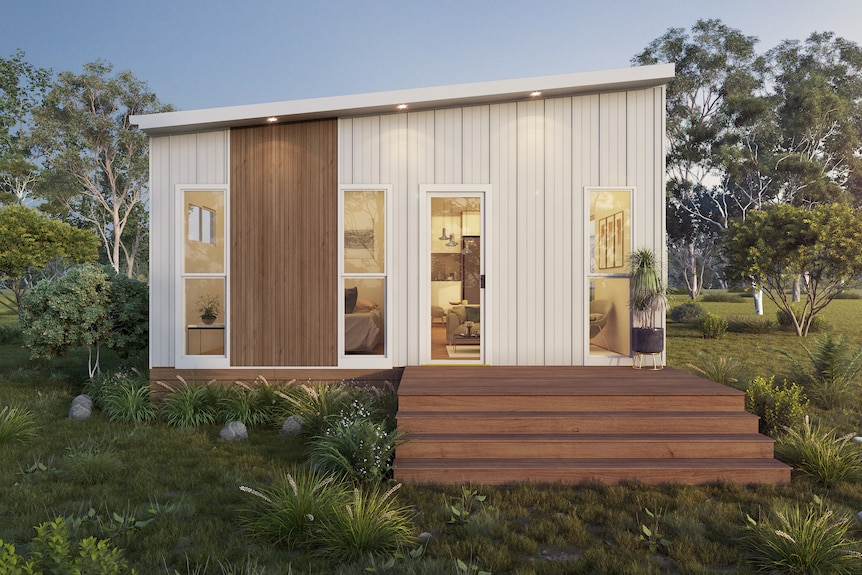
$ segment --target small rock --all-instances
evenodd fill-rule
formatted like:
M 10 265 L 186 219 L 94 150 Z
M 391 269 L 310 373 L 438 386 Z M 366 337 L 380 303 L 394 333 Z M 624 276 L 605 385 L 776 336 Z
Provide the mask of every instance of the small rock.
M 74 405 L 74 402 L 70 408 L 68 418 L 74 420 L 85 420 L 92 416 L 92 406 L 89 407 L 84 404 L 80 403 Z
M 423 532 L 419 534 L 417 538 L 417 542 L 421 545 L 423 545 L 427 543 L 432 538 L 432 534 L 428 532 Z
M 220 438 L 227 441 L 244 441 L 248 439 L 247 427 L 241 422 L 237 421 L 233 421 L 226 424 L 219 434 Z
M 303 429 L 302 419 L 298 416 L 292 415 L 287 417 L 282 427 L 281 434 L 288 436 L 296 436 L 302 433 Z
M 858 519 L 862 524 L 862 511 L 861 511 L 856 514 L 857 521 Z
M 862 436 L 856 436 L 852 438 L 853 443 L 862 444 Z
M 72 399 L 72 405 L 82 405 L 86 407 L 91 410 L 93 406 L 93 400 L 89 395 L 85 394 L 81 394 Z

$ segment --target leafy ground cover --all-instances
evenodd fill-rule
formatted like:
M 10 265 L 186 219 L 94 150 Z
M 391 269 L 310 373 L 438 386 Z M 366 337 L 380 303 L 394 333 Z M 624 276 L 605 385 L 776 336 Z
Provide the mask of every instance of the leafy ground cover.
M 411 544 L 382 556 L 356 555 L 349 547 L 292 546 L 254 531 L 263 520 L 248 516 L 259 500 L 240 487 L 290 496 L 290 482 L 284 479 L 304 464 L 313 448 L 308 436 L 284 437 L 274 423 L 251 425 L 247 443 L 229 443 L 218 439 L 220 425 L 172 426 L 161 420 L 133 423 L 112 422 L 100 412 L 86 422 L 66 419 L 71 399 L 85 388 L 86 354 L 76 351 L 69 358 L 32 362 L 18 343 L 0 344 L 0 407 L 14 406 L 32 413 L 36 437 L 0 442 L 0 538 L 25 553 L 36 534 L 34 527 L 62 516 L 73 536 L 107 538 L 140 573 L 342 574 L 377 573 L 455 574 L 684 573 L 751 573 L 758 568 L 759 549 L 771 545 L 777 528 L 789 533 L 794 516 L 811 528 L 834 528 L 836 518 L 844 519 L 839 533 L 825 533 L 844 549 L 858 549 L 862 531 L 853 516 L 862 508 L 862 494 L 856 473 L 824 483 L 814 475 L 795 473 L 791 486 L 743 486 L 728 483 L 704 486 L 595 485 L 579 486 L 544 485 L 427 487 L 406 485 L 387 497 L 398 509 L 407 507 L 412 517 Z M 756 334 L 729 332 L 721 339 L 703 339 L 694 325 L 668 324 L 668 363 L 683 370 L 725 357 L 740 363 L 739 388 L 755 377 L 791 378 L 793 368 L 777 349 L 804 360 L 802 341 L 791 333 L 776 331 Z M 828 324 L 858 348 L 862 343 L 862 300 L 836 300 L 823 314 Z M 808 411 L 822 429 L 834 429 L 839 436 L 861 430 L 859 402 L 831 411 L 810 407 Z M 707 311 L 725 317 L 754 316 L 751 298 L 701 303 Z M 329 533 L 347 533 L 365 502 L 350 499 L 353 487 L 341 483 L 352 511 L 338 516 L 345 526 Z M 380 498 L 392 484 L 385 480 L 368 491 Z M 105 357 L 105 369 L 116 369 L 117 358 Z M 767 305 L 766 317 L 774 317 L 774 309 Z

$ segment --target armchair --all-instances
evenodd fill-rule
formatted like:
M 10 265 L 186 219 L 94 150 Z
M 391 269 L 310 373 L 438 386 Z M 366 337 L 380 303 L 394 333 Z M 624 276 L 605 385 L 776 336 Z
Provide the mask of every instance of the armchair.
M 446 325 L 447 335 L 447 343 L 451 345 L 454 344 L 454 335 L 463 335 L 467 333 L 466 326 L 462 325 L 468 320 L 473 321 L 472 333 L 481 333 L 481 318 L 479 305 L 458 305 L 450 308 L 447 313 Z

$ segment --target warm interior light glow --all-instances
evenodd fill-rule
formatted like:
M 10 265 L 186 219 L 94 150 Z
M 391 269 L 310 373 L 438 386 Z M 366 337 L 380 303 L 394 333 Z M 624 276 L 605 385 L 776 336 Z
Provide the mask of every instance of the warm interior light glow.
M 278 118 L 276 117 L 269 117 L 266 122 L 273 123 L 278 121 Z
M 399 104 L 396 109 L 403 110 L 408 108 L 408 105 L 406 104 Z
M 529 95 L 532 97 L 538 97 L 542 95 L 542 92 L 540 91 L 534 91 Z

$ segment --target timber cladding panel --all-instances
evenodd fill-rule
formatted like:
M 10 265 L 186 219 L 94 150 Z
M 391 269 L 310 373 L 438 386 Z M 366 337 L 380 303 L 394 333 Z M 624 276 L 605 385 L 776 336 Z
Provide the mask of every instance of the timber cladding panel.
M 232 129 L 230 140 L 231 232 L 231 322 L 230 357 L 233 366 L 337 366 L 338 301 L 337 261 L 337 120 L 310 122 Z

